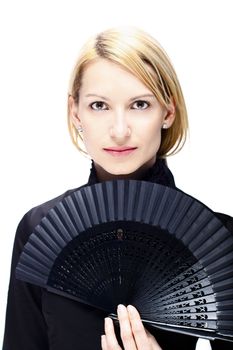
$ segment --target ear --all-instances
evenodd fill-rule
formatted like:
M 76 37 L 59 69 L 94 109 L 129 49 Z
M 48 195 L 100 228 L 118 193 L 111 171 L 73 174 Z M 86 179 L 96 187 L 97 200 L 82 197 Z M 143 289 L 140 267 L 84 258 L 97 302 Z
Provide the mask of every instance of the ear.
M 81 125 L 81 121 L 78 116 L 78 108 L 77 104 L 74 99 L 73 96 L 69 95 L 68 102 L 68 108 L 69 116 L 73 123 L 76 128 Z
M 164 120 L 163 118 L 163 123 L 166 123 L 168 129 L 169 128 L 172 126 L 172 125 L 175 119 L 176 110 L 175 105 L 173 98 L 172 98 L 168 106 L 165 111 Z

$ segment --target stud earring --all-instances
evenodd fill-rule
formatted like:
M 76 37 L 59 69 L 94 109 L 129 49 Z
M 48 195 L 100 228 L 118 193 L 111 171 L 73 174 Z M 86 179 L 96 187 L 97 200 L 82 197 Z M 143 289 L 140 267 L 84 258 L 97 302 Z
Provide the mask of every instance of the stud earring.
M 83 129 L 81 125 L 80 124 L 77 128 L 78 133 L 79 132 L 83 132 Z
M 168 127 L 166 123 L 163 123 L 162 128 L 163 129 L 167 129 Z

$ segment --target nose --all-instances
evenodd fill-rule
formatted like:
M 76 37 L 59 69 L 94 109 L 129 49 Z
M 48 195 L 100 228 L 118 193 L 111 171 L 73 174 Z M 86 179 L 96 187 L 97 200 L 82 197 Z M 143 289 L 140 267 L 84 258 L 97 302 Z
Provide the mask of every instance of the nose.
M 119 111 L 114 114 L 112 124 L 110 129 L 110 133 L 111 137 L 118 139 L 124 139 L 130 136 L 131 134 L 131 130 L 128 124 L 126 116 L 124 112 L 123 111 Z

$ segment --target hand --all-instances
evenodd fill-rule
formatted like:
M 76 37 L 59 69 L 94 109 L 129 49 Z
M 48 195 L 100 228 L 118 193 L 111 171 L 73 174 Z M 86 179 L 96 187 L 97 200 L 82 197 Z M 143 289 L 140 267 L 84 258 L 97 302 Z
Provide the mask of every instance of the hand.
M 123 305 L 118 305 L 117 311 L 120 327 L 120 331 L 121 337 L 125 350 L 162 350 L 161 348 L 153 336 L 145 329 L 143 325 L 139 314 L 135 307 L 131 305 L 127 306 L 127 308 Z M 102 350 L 123 350 L 118 343 L 115 333 L 112 319 L 107 317 L 105 320 L 105 335 L 102 335 L 101 342 Z

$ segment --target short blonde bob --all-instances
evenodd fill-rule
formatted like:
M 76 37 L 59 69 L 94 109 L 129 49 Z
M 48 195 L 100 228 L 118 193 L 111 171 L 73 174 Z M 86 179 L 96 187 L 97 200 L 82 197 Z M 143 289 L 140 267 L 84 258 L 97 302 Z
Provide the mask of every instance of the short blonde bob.
M 117 64 L 133 74 L 148 87 L 162 105 L 167 108 L 172 99 L 175 106 L 175 119 L 171 127 L 167 129 L 162 129 L 161 145 L 158 151 L 157 156 L 161 158 L 178 152 L 183 146 L 187 137 L 188 123 L 187 112 L 183 95 L 176 73 L 166 53 L 157 41 L 147 33 L 135 27 L 119 27 L 109 29 L 100 33 L 94 37 L 90 38 L 83 47 L 79 56 L 72 75 L 70 83 L 69 96 L 72 96 L 77 104 L 79 100 L 79 92 L 82 82 L 82 77 L 86 67 L 98 58 L 105 58 Z M 87 154 L 80 145 L 80 141 L 83 142 L 82 137 L 73 124 L 68 108 L 68 121 L 69 131 L 73 142 L 82 153 Z

